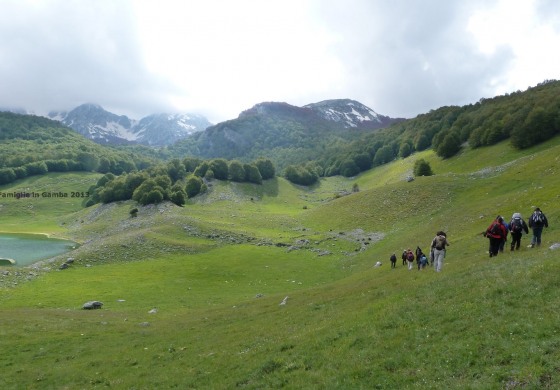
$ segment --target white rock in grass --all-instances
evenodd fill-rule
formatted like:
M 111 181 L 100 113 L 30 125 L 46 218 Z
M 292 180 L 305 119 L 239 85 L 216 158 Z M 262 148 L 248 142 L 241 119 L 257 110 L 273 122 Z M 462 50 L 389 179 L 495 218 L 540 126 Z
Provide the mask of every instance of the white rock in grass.
M 101 308 L 103 305 L 103 303 L 98 301 L 90 301 L 83 304 L 82 308 L 88 310 L 97 309 L 101 309 Z

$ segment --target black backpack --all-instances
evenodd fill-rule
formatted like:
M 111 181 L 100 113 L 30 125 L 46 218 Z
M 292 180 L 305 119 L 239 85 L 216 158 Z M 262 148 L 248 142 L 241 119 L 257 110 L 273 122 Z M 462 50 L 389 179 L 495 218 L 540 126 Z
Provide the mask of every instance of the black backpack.
M 512 220 L 510 224 L 511 226 L 511 232 L 514 233 L 521 233 L 523 229 L 523 226 L 522 219 L 518 217 L 517 217 L 513 219 Z
M 534 212 L 532 217 L 535 226 L 543 226 L 544 224 L 544 217 L 542 213 L 542 212 L 537 211 L 535 212 Z
M 498 222 L 494 222 L 489 231 L 491 235 L 500 236 L 502 236 L 502 231 Z

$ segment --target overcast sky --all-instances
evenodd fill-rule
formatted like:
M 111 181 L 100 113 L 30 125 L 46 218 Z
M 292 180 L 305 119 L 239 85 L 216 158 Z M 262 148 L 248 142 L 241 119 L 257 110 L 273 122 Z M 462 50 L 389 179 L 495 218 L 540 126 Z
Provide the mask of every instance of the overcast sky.
M 87 102 L 100 104 L 107 110 L 137 119 L 155 112 L 188 112 L 204 114 L 213 123 L 237 117 L 240 112 L 264 101 L 280 101 L 299 106 L 328 99 L 347 98 L 357 100 L 383 115 L 409 118 L 445 105 L 461 105 L 535 85 L 546 79 L 560 79 L 560 3 L 556 0 L 189 0 L 164 0 L 0 0 L 0 107 L 21 107 L 42 115 L 50 110 L 68 110 Z

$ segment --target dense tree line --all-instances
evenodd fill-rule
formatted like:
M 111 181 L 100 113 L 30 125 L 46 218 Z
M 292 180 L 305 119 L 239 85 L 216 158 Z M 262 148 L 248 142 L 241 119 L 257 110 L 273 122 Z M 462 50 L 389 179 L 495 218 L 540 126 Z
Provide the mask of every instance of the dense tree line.
M 79 134 L 55 121 L 41 117 L 15 114 L 7 112 L 0 112 L 0 184 L 7 184 L 19 179 L 35 175 L 40 175 L 51 172 L 88 171 L 94 172 L 120 174 L 146 168 L 154 164 L 155 160 L 139 154 L 99 145 L 85 138 Z
M 322 157 L 313 161 L 290 166 L 284 172 L 284 177 L 297 184 L 314 183 L 319 177 L 339 175 L 350 177 L 372 168 L 392 161 L 397 158 L 406 158 L 415 152 L 432 148 L 440 158 L 452 158 L 466 145 L 472 148 L 488 146 L 509 139 L 513 147 L 521 149 L 530 147 L 560 134 L 560 81 L 548 80 L 523 92 L 519 91 L 490 99 L 482 99 L 477 103 L 464 106 L 445 106 L 375 132 L 363 135 L 353 142 L 336 144 L 325 149 Z M 427 168 L 423 165 L 422 172 Z
M 320 177 L 339 175 L 350 177 L 398 158 L 405 158 L 416 152 L 431 148 L 442 158 L 451 158 L 466 146 L 473 148 L 484 147 L 508 139 L 515 148 L 527 148 L 560 134 L 560 81 L 548 80 L 523 92 L 519 91 L 463 106 L 444 106 L 409 120 L 398 122 L 387 128 L 371 132 L 334 130 L 328 122 L 307 116 L 306 111 L 283 104 L 275 104 L 262 108 L 271 111 L 271 115 L 263 116 L 253 109 L 243 113 L 237 121 L 228 121 L 167 148 L 157 150 L 138 146 L 110 148 L 96 144 L 56 122 L 45 118 L 0 112 L 0 185 L 32 175 L 39 175 L 47 172 L 92 171 L 120 176 L 124 173 L 143 170 L 169 158 L 202 153 L 212 156 L 213 160 L 198 160 L 180 161 L 185 170 L 200 178 L 251 182 L 258 183 L 267 178 L 263 173 L 267 169 L 250 160 L 265 152 L 274 172 L 274 166 L 281 167 L 286 178 L 294 183 L 308 185 L 315 183 Z M 182 167 L 175 165 L 168 175 L 174 184 Z
M 259 184 L 275 176 L 275 168 L 270 160 L 261 158 L 251 163 L 241 163 L 235 160 L 229 161 L 224 159 L 202 160 L 197 158 L 187 157 L 182 160 L 174 159 L 166 163 L 159 164 L 140 171 L 135 171 L 117 176 L 111 173 L 105 174 L 89 191 L 91 195 L 85 206 L 90 206 L 97 203 L 107 203 L 132 199 L 143 205 L 159 203 L 168 200 L 180 206 L 184 205 L 187 200 L 205 191 L 207 187 L 206 182 L 213 180 L 227 180 Z

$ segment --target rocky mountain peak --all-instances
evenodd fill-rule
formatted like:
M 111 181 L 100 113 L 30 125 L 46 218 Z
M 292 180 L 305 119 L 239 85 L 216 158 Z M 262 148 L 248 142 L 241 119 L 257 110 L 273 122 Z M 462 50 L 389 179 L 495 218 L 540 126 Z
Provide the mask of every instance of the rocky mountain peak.
M 163 113 L 150 115 L 138 121 L 129 118 L 125 115 L 117 115 L 106 110 L 98 104 L 87 103 L 79 106 L 68 112 L 50 112 L 47 117 L 59 121 L 83 135 L 99 143 L 139 143 L 152 146 L 163 146 L 171 144 L 196 132 L 206 129 L 211 124 L 204 116 L 188 114 L 169 114 Z
M 303 106 L 313 110 L 324 119 L 342 124 L 346 128 L 368 127 L 384 123 L 384 117 L 378 114 L 370 108 L 354 100 L 348 99 L 332 99 L 310 104 Z

